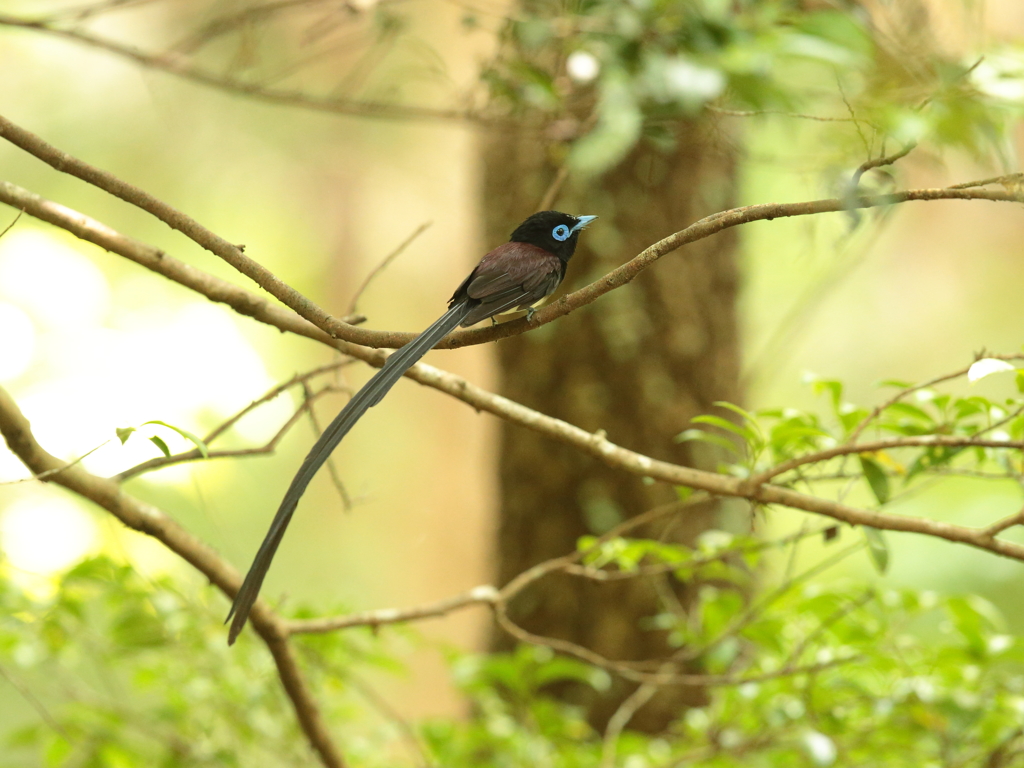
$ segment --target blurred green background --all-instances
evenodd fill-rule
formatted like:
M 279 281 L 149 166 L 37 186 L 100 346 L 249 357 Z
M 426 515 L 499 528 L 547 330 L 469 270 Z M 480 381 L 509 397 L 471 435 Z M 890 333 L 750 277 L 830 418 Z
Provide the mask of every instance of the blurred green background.
M 228 239 L 333 314 L 344 315 L 357 287 L 380 260 L 424 222 L 433 223 L 370 287 L 358 304 L 372 328 L 417 331 L 438 316 L 453 288 L 491 243 L 482 242 L 475 130 L 458 122 L 367 119 L 313 113 L 218 92 L 99 51 L 29 30 L 3 29 L 0 43 L 0 113 L 57 146 L 154 194 Z M 1016 206 L 930 201 L 867 214 L 874 222 L 853 232 L 844 213 L 743 226 L 743 324 L 748 406 L 812 406 L 805 372 L 846 381 L 851 400 L 874 404 L 880 379 L 924 380 L 968 365 L 975 351 L 1019 351 L 1024 323 L 1024 211 Z M 23 216 L 0 241 L 0 381 L 20 403 L 43 446 L 60 457 L 78 456 L 112 437 L 115 429 L 156 418 L 201 434 L 281 380 L 332 359 L 331 351 L 239 317 L 112 255 Z M 433 391 L 405 381 L 359 424 L 334 457 L 356 506 L 347 514 L 326 475 L 315 479 L 263 589 L 268 599 L 330 610 L 412 606 L 490 582 L 495 421 Z M 164 508 L 244 571 L 291 476 L 314 437 L 302 420 L 270 456 L 182 465 L 130 481 L 127 491 Z M 41 593 L 52 587 L 52 576 L 86 553 L 104 549 L 150 575 L 170 571 L 199 580 L 170 554 L 57 488 L 28 483 L 0 486 L 0 566 Z M 819 124 L 771 116 L 743 121 L 742 204 L 834 197 L 842 174 Z M 1024 628 L 1018 589 L 1024 566 L 956 545 L 892 534 L 892 568 L 881 578 L 861 554 L 831 572 L 831 576 L 986 596 L 1005 611 L 1017 632 Z M 141 212 L 0 142 L 0 176 L 197 266 L 243 284 L 221 261 Z M 429 47 L 440 75 L 404 82 L 422 103 L 438 103 L 469 84 L 492 43 L 485 29 L 466 33 L 458 6 L 437 1 L 419 6 L 416 38 L 380 80 L 394 83 Z M 1021 507 L 1019 486 L 961 480 L 901 503 L 897 511 L 970 524 L 992 521 Z M 386 683 L 393 705 L 409 716 L 457 709 L 440 653 L 417 650 L 407 680 Z M 959 154 L 920 151 L 899 163 L 900 187 L 938 186 L 999 173 Z M 1016 0 L 991 0 L 979 10 L 973 35 L 1013 44 L 1024 36 L 1024 7 Z M 476 609 L 418 627 L 441 646 L 478 647 L 488 615 Z M 492 386 L 491 348 L 433 352 L 427 360 L 485 387 Z M 108 475 L 158 453 L 149 441 L 133 438 L 123 447 L 113 442 L 85 460 L 88 469 Z M 246 419 L 231 439 L 240 446 L 266 441 L 290 410 L 284 399 Z M 960 4 L 935 2 L 939 38 L 950 50 L 967 50 L 978 42 L 962 26 Z M 162 31 L 150 15 L 126 13 L 109 22 L 118 36 L 159 40 Z M 0 452 L 0 482 L 25 476 L 25 469 L 5 450 Z M 359 364 L 346 369 L 347 383 L 358 387 L 370 371 Z M 338 396 L 317 408 L 322 420 L 330 419 L 344 401 Z M 0 711 L 25 704 L 0 685 Z M 781 529 L 799 525 L 800 516 L 780 513 L 771 521 Z M 0 2 L 2 12 L 28 12 L 36 3 Z M 977 385 L 993 396 L 1012 381 L 987 381 Z M 161 432 L 173 449 L 189 447 L 177 435 Z M 17 214 L 2 210 L 0 228 Z

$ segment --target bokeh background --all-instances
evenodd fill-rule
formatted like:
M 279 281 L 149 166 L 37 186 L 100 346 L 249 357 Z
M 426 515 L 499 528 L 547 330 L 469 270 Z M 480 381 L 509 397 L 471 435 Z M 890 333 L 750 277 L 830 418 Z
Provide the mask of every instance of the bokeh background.
M 371 285 L 358 303 L 371 328 L 419 331 L 441 313 L 452 290 L 490 244 L 482 240 L 476 129 L 456 121 L 357 118 L 311 112 L 226 94 L 36 30 L 0 28 L 0 113 L 66 151 L 141 187 L 204 223 L 335 315 L 345 315 L 358 286 L 381 260 L 423 223 L 432 223 Z M 743 228 L 743 331 L 748 407 L 816 404 L 806 373 L 846 381 L 849 400 L 877 403 L 880 379 L 924 380 L 967 365 L 978 350 L 1018 351 L 1024 326 L 1024 211 L 1015 206 L 935 201 L 869 214 L 873 225 L 853 230 L 846 214 L 757 223 Z M 24 216 L 0 240 L 0 382 L 19 402 L 45 448 L 70 459 L 110 441 L 84 461 L 91 471 L 109 475 L 159 453 L 144 436 L 159 433 L 174 450 L 189 445 L 174 433 L 148 427 L 121 446 L 113 430 L 159 419 L 200 435 L 280 381 L 333 359 L 331 351 L 239 317 L 135 266 Z M 362 421 L 334 456 L 355 507 L 347 513 L 326 474 L 313 481 L 263 591 L 270 600 L 331 610 L 408 606 L 442 598 L 491 580 L 495 420 L 406 380 Z M 0 459 L 0 565 L 33 590 L 52 590 L 53 577 L 88 553 L 104 549 L 149 575 L 169 571 L 196 578 L 168 552 L 55 487 L 14 481 L 27 472 L 4 448 Z M 311 424 L 302 420 L 271 455 L 177 466 L 130 481 L 127 490 L 167 510 L 244 571 L 286 486 L 313 439 Z M 743 120 L 742 204 L 832 197 L 848 168 L 834 165 L 820 126 L 783 117 Z M 893 534 L 891 570 L 880 577 L 863 555 L 845 562 L 830 575 L 949 592 L 978 592 L 1000 606 L 1016 632 L 1024 630 L 1019 594 L 1022 565 L 945 543 Z M 472 87 L 479 63 L 492 51 L 486 13 L 479 29 L 466 31 L 457 5 L 425 1 L 416 13 L 414 38 L 376 73 L 383 96 L 398 88 L 412 89 L 421 103 L 439 103 Z M 0 142 L 0 176 L 197 266 L 245 285 L 215 257 L 141 212 Z M 489 615 L 475 609 L 418 626 L 429 644 L 409 653 L 410 675 L 380 683 L 394 705 L 409 716 L 451 711 L 461 705 L 447 682 L 443 647 L 479 648 Z M 968 524 L 988 522 L 1021 507 L 1019 486 L 962 480 L 901 502 L 898 511 Z M 1024 7 L 1016 0 L 992 0 L 972 11 L 976 25 L 967 35 L 959 3 L 934 2 L 940 42 L 955 51 L 977 44 L 977 36 L 1014 43 L 1024 38 Z M 935 186 L 1001 173 L 953 152 L 942 157 L 922 150 L 898 165 L 901 186 Z M 494 383 L 490 347 L 430 353 L 429 361 L 488 388 Z M 228 440 L 237 447 L 265 442 L 298 402 L 289 395 L 246 418 Z M 161 17 L 129 10 L 107 21 L 111 35 L 145 41 L 162 39 Z M 1012 391 L 1010 376 L 980 383 L 989 395 Z M 368 367 L 354 364 L 343 375 L 353 388 L 369 377 Z M 319 418 L 329 420 L 344 402 L 340 396 L 320 402 Z M 163 24 L 179 25 L 189 3 L 168 8 Z M 29 12 L 36 3 L 0 2 L 0 13 Z M 0 711 L 25 704 L 0 685 Z M 799 524 L 800 517 L 781 514 L 771 522 L 781 530 Z M 0 209 L 0 229 L 14 221 L 17 211 Z M 427 60 L 433 76 L 407 77 Z

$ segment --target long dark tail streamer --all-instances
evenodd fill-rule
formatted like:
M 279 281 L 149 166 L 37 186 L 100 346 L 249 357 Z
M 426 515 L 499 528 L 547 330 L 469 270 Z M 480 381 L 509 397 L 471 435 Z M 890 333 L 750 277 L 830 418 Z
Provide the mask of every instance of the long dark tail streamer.
M 300 499 L 313 477 L 339 443 L 365 412 L 380 401 L 405 372 L 466 318 L 473 306 L 474 302 L 462 301 L 453 306 L 440 318 L 413 340 L 389 356 L 383 367 L 353 396 L 316 442 L 303 462 L 286 493 L 240 589 L 234 600 L 226 620 L 231 620 L 228 641 L 232 645 L 242 629 L 260 590 L 266 574 Z

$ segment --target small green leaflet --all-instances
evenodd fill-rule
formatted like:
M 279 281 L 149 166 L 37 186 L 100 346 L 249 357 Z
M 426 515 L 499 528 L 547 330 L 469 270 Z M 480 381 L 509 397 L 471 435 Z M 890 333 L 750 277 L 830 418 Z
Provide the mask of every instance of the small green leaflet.
M 149 440 L 158 447 L 165 456 L 165 457 L 169 458 L 171 457 L 171 453 L 169 448 L 166 444 L 164 440 L 159 437 L 160 436 L 153 436 L 149 437 Z
M 194 444 L 204 458 L 209 458 L 209 451 L 204 441 L 195 435 L 188 431 L 159 420 L 153 420 L 144 422 L 143 426 L 150 424 L 163 426 L 172 430 L 180 435 Z
M 887 570 L 889 562 L 889 551 L 887 543 L 881 531 L 875 528 L 864 526 L 863 529 L 869 552 L 872 560 L 879 573 L 884 575 Z
M 890 490 L 888 477 L 880 464 L 873 459 L 863 455 L 859 457 L 864 476 L 880 505 L 884 505 L 890 499 Z
M 700 441 L 721 447 L 733 454 L 739 457 L 740 453 L 736 444 L 727 438 L 721 435 L 705 432 L 699 429 L 688 429 L 678 435 L 673 439 L 677 442 Z
M 159 420 L 150 420 L 139 426 L 152 425 L 162 426 L 177 433 L 194 444 L 204 459 L 209 458 L 209 451 L 205 442 L 191 432 Z M 116 434 L 122 445 L 126 443 L 130 436 L 138 429 L 134 427 L 115 428 Z M 167 458 L 172 455 L 165 441 L 156 435 L 147 438 L 157 446 Z

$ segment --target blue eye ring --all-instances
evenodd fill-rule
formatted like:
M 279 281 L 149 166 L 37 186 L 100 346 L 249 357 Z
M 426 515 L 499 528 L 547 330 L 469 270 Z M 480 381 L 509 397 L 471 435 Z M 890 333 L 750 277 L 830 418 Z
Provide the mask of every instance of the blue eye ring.
M 564 224 L 560 224 L 552 230 L 552 236 L 556 241 L 562 242 L 568 239 L 571 234 L 570 228 Z

